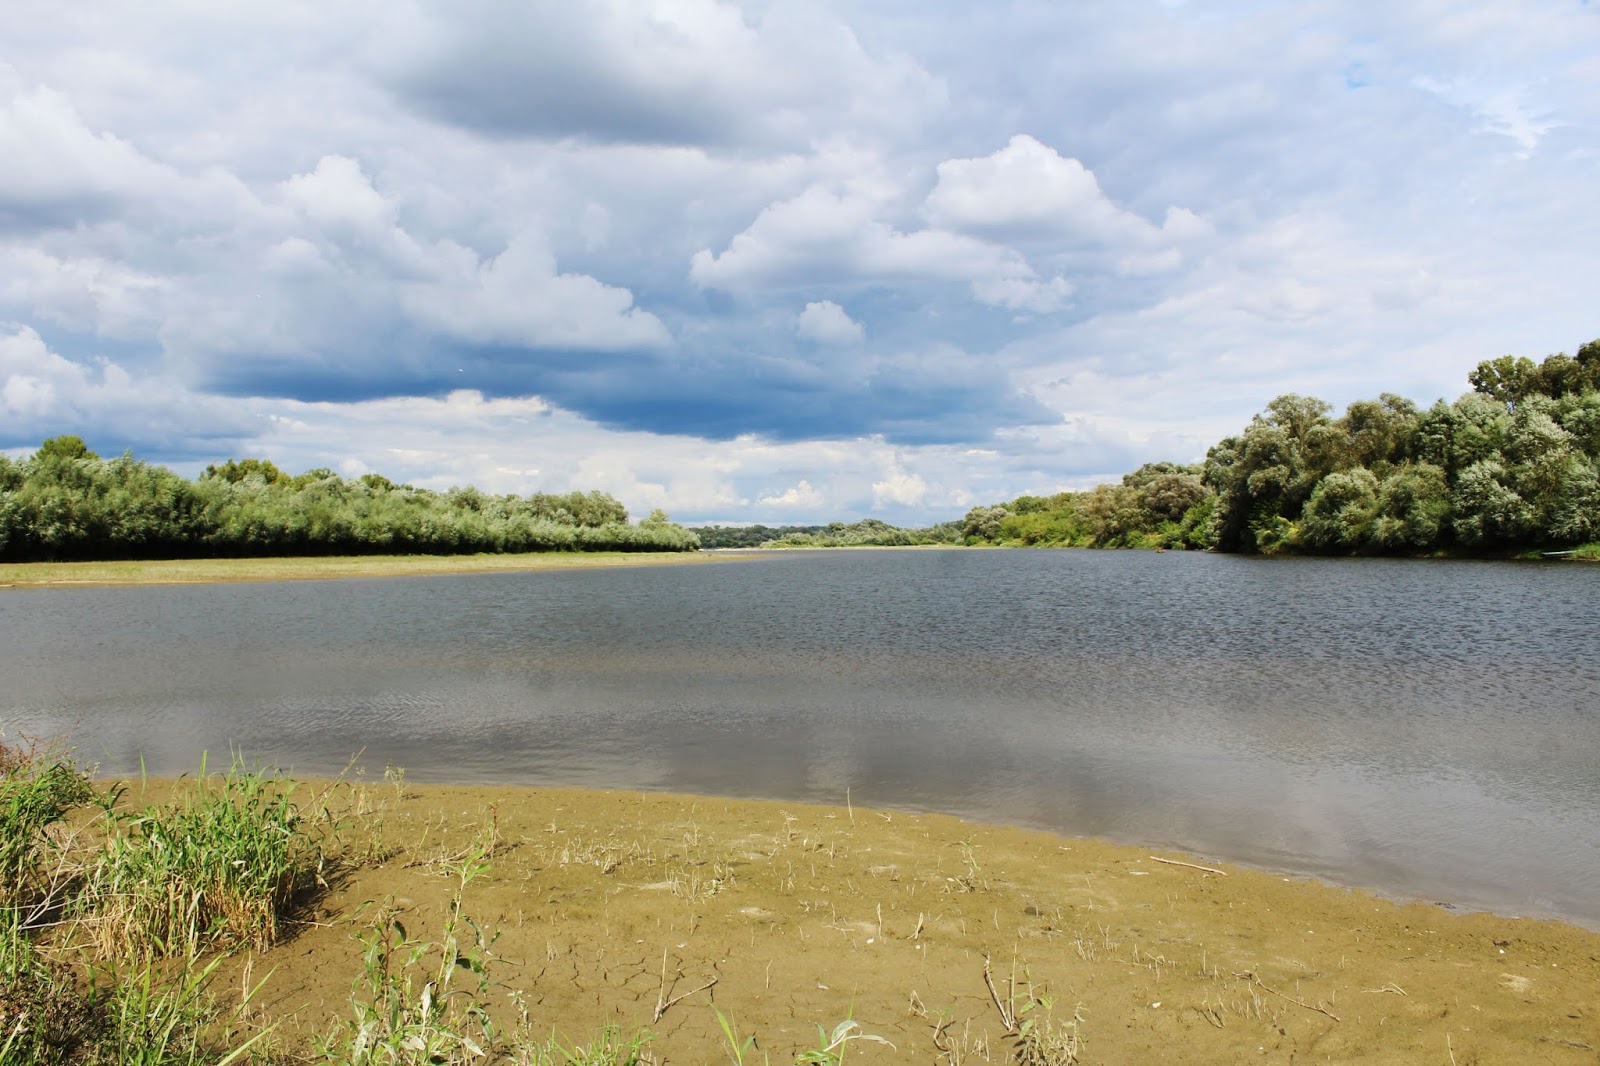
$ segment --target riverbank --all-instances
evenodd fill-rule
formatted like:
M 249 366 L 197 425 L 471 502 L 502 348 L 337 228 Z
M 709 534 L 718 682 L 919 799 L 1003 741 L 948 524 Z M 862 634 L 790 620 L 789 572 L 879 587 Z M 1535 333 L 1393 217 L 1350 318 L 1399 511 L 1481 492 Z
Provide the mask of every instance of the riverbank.
M 30 588 L 122 585 L 230 583 L 416 576 L 442 574 L 645 566 L 714 562 L 715 556 L 697 552 L 554 552 L 516 554 L 343 556 L 100 561 L 49 563 L 42 562 L 0 564 L 0 587 Z
M 823 550 L 816 548 L 758 548 L 714 548 L 697 552 L 564 552 L 515 554 L 351 556 L 0 563 L 0 588 L 74 587 L 128 585 L 232 583 L 414 576 L 448 574 L 689 564 L 758 556 L 778 550 Z M 991 549 L 1026 546 L 981 544 L 969 546 L 936 544 L 895 547 L 891 550 Z M 1600 562 L 1600 546 L 1589 545 L 1573 551 L 1564 558 L 1585 562 Z M 1543 553 L 1526 552 L 1493 558 L 1543 559 Z M 864 550 L 872 546 L 857 545 L 829 551 Z
M 439 941 L 458 891 L 462 914 L 479 925 L 493 983 L 480 998 L 506 1026 L 523 1016 L 534 1033 L 584 1043 L 606 1027 L 653 1034 L 648 1047 L 662 1062 L 727 1062 L 731 1048 L 721 1018 L 765 1060 L 787 1062 L 847 1018 L 890 1044 L 856 1041 L 847 1057 L 866 1062 L 1008 1062 L 1022 1021 L 1056 1038 L 1055 1061 L 1108 1062 L 1592 1062 L 1600 1045 L 1600 934 L 1560 923 L 1461 913 L 1185 856 L 919 814 L 627 792 L 413 786 L 394 770 L 376 780 L 362 773 L 321 794 L 345 855 L 288 925 L 289 938 L 266 953 L 234 955 L 217 973 L 218 989 L 265 982 L 250 1002 L 251 1025 L 276 1024 L 273 1040 L 288 1061 L 352 1016 L 352 983 L 362 988 L 364 934 L 397 917 L 413 941 Z M 486 867 L 463 885 L 462 871 L 481 860 Z M 124 802 L 142 803 L 138 784 Z

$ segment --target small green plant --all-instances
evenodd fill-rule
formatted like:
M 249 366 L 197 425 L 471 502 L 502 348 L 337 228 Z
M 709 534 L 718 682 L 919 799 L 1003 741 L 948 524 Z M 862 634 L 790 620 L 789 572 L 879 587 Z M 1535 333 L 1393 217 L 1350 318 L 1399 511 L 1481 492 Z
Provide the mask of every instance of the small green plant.
M 265 1029 L 230 1051 L 219 1051 L 210 1035 L 218 1014 L 207 988 L 220 961 L 220 957 L 202 966 L 195 958 L 186 959 L 183 966 L 160 969 L 148 959 L 128 973 L 105 973 L 98 976 L 89 1001 L 102 1029 L 87 1061 L 98 1066 L 230 1066 L 271 1033 Z
M 207 989 L 218 962 L 202 965 L 195 951 L 210 936 L 256 942 L 275 933 L 277 913 L 288 899 L 283 891 L 264 893 L 272 913 L 264 918 L 251 900 L 253 878 L 289 885 L 306 850 L 285 791 L 271 792 L 258 776 L 230 773 L 219 790 L 202 787 L 202 796 L 175 810 L 121 816 L 114 811 L 121 789 L 100 793 L 58 744 L 0 745 L 0 1066 L 223 1066 L 235 1062 L 267 1035 L 265 1031 L 227 1052 L 215 1029 L 217 1014 Z M 74 809 L 97 806 L 107 814 L 105 846 L 87 849 L 58 827 Z M 164 923 L 150 900 L 164 900 L 181 921 Z M 158 964 L 154 958 L 182 948 L 182 959 Z M 83 962 L 85 957 L 122 960 L 115 966 Z M 64 927 L 59 919 L 65 913 L 75 920 Z
M 524 1037 L 516 1041 L 508 1053 L 512 1066 L 640 1066 L 655 1062 L 647 1048 L 654 1035 L 645 1029 L 627 1037 L 618 1027 L 606 1026 L 590 1045 L 565 1046 L 554 1037 L 544 1041 L 530 1040 Z
M 1082 1048 L 1082 1006 L 1076 1007 L 1070 1021 L 1060 1022 L 1054 1018 L 1052 1000 L 1034 991 L 1030 985 L 1025 1002 L 1018 1008 L 1017 1025 L 1014 1048 L 1015 1061 L 1022 1066 L 1069 1066 L 1077 1061 Z
M 857 1022 L 847 1018 L 836 1026 L 831 1033 L 818 1026 L 818 1047 L 799 1053 L 794 1062 L 811 1066 L 836 1066 L 843 1061 L 845 1050 L 849 1044 L 858 1041 L 874 1042 L 894 1047 L 888 1040 L 880 1036 L 864 1033 Z
M 392 785 L 397 803 L 405 798 L 405 786 L 406 772 L 404 768 L 391 762 L 385 765 L 384 779 Z
M 491 826 L 463 854 L 436 862 L 439 868 L 456 882 L 438 941 L 413 936 L 391 907 L 382 907 L 376 920 L 355 937 L 363 946 L 363 969 L 352 990 L 353 1016 L 317 1043 L 317 1061 L 340 1066 L 462 1066 L 482 1062 L 506 1062 L 514 1066 L 638 1066 L 653 1061 L 646 1049 L 654 1035 L 643 1029 L 628 1037 L 619 1029 L 607 1026 L 589 1045 L 565 1045 L 556 1037 L 535 1038 L 522 993 L 512 990 L 509 997 L 520 1013 L 520 1023 L 509 1032 L 502 1031 L 488 1011 L 489 994 L 498 986 L 490 975 L 498 934 L 483 928 L 464 913 L 463 902 L 468 885 L 487 870 L 496 834 Z
M 738 1036 L 735 1022 L 718 1008 L 713 1008 L 727 1044 L 730 1056 L 735 1066 L 745 1066 L 747 1056 L 755 1050 L 755 1034 L 747 1034 L 742 1041 Z
M 798 1053 L 793 1060 L 798 1066 L 836 1066 L 843 1061 L 846 1048 L 855 1041 L 867 1041 L 894 1047 L 888 1040 L 880 1036 L 864 1033 L 858 1023 L 848 1017 L 829 1031 L 819 1025 L 817 1046 Z M 745 1066 L 747 1059 L 753 1063 L 753 1053 L 756 1049 L 755 1034 L 747 1034 L 741 1041 L 734 1020 L 713 1007 L 726 1042 L 730 1056 L 735 1066 Z M 762 1063 L 769 1062 L 767 1056 L 763 1053 Z
M 66 963 L 39 949 L 16 923 L 0 928 L 0 1066 L 226 1066 L 237 1061 L 271 1032 L 263 1030 L 230 1052 L 223 1049 L 215 1031 L 217 1011 L 207 990 L 219 960 L 202 967 L 193 959 L 159 969 L 148 960 L 122 970 L 94 969 L 81 981 Z
M 990 959 L 985 955 L 983 979 L 1009 1038 L 1013 1039 L 1013 1060 L 1021 1066 L 1068 1066 L 1077 1062 L 1082 1046 L 1082 1004 L 1076 1008 L 1070 1021 L 1061 1024 L 1054 1019 L 1052 999 L 1036 990 L 1026 969 L 1022 977 L 1026 987 L 1020 1007 L 1017 1002 L 1019 987 L 1014 959 L 1005 997 L 1000 994 L 993 979 Z
M 363 972 L 353 992 L 354 1017 L 321 1043 L 319 1053 L 323 1062 L 364 1066 L 369 1063 L 400 1064 L 467 1064 L 488 1055 L 497 1045 L 497 1030 L 484 1002 L 492 985 L 488 971 L 496 935 L 487 932 L 463 914 L 463 897 L 468 883 L 488 869 L 486 844 L 480 840 L 461 858 L 440 865 L 457 880 L 439 943 L 412 937 L 393 909 L 385 907 L 374 925 L 356 936 L 363 946 Z M 466 987 L 457 987 L 462 969 L 472 975 Z

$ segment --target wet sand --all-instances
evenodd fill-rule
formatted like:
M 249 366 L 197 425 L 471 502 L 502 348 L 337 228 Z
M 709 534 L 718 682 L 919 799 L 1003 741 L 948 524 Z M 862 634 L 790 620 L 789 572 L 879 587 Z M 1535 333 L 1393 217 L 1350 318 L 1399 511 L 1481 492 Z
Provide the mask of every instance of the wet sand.
M 628 792 L 418 786 L 357 776 L 323 795 L 345 824 L 337 839 L 352 860 L 292 923 L 289 939 L 258 958 L 234 957 L 220 973 L 222 989 L 271 974 L 252 1007 L 280 1020 L 281 1048 L 290 1052 L 349 1014 L 362 948 L 353 937 L 390 904 L 414 937 L 438 938 L 454 883 L 447 868 L 478 843 L 494 845 L 489 870 L 466 886 L 463 912 L 495 933 L 492 1006 L 508 1022 L 519 994 L 536 1032 L 585 1043 L 604 1025 L 651 1030 L 656 1058 L 677 1064 L 730 1061 L 716 1011 L 756 1038 L 757 1054 L 785 1063 L 847 1017 L 894 1044 L 852 1043 L 851 1062 L 1011 1062 L 1003 1011 L 1049 1000 L 1030 1014 L 1069 1034 L 1075 1016 L 1081 1062 L 1595 1063 L 1600 1056 L 1600 934 L 1555 922 L 1461 913 L 1205 860 L 930 815 Z

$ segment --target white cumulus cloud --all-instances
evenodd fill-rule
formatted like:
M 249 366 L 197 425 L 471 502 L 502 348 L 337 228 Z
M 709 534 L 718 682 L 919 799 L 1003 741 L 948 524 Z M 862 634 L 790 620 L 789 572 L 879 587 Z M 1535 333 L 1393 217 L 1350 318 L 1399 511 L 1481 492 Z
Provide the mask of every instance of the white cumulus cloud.
M 1015 307 L 1019 292 L 1026 289 L 1032 310 L 1052 310 L 1058 305 L 1046 297 L 1062 294 L 1052 281 L 1041 282 L 1035 271 L 1018 251 L 971 236 L 933 228 L 903 232 L 876 215 L 880 205 L 871 198 L 813 185 L 796 197 L 771 204 L 719 254 L 703 249 L 692 258 L 691 277 L 702 286 L 737 291 L 773 289 L 853 281 L 886 284 L 926 281 L 967 282 L 980 302 Z
M 559 272 L 554 257 L 534 239 L 516 239 L 494 259 L 466 262 L 456 257 L 437 278 L 408 287 L 405 304 L 420 322 L 467 341 L 546 347 L 601 348 L 657 347 L 670 342 L 668 331 L 656 316 L 635 306 L 632 293 L 583 274 Z
M 911 508 L 922 505 L 929 492 L 929 485 L 919 474 L 905 470 L 897 455 L 889 460 L 885 476 L 871 485 L 874 509 L 882 509 L 894 505 Z
M 164 438 L 181 448 L 182 441 L 204 438 L 239 438 L 261 430 L 264 422 L 256 415 L 230 402 L 129 372 L 126 368 L 103 358 L 91 365 L 71 360 L 51 351 L 39 334 L 30 327 L 0 323 L 0 410 L 8 436 L 39 439 L 69 431 L 91 438 L 97 433 L 140 439 Z
M 1148 247 L 1201 236 L 1208 228 L 1202 219 L 1187 209 L 1171 207 L 1162 227 L 1117 206 L 1103 191 L 1095 175 L 1076 158 L 1066 157 L 1030 135 L 1018 134 L 1003 148 L 986 157 L 948 159 L 937 167 L 938 181 L 925 202 L 926 215 L 938 226 L 1010 240 L 1051 240 L 1113 246 Z
M 862 325 L 851 318 L 840 305 L 831 300 L 809 302 L 797 317 L 796 332 L 801 338 L 824 344 L 844 345 L 861 343 L 865 335 Z
M 783 492 L 759 497 L 760 505 L 785 508 L 796 508 L 819 507 L 824 501 L 824 496 L 807 480 L 803 479 Z
M 94 132 L 86 126 L 66 96 L 45 86 L 17 93 L 0 107 L 0 158 L 7 161 L 0 169 L 0 206 L 72 209 L 109 206 L 109 201 L 142 195 L 169 178 L 170 173 L 115 135 Z

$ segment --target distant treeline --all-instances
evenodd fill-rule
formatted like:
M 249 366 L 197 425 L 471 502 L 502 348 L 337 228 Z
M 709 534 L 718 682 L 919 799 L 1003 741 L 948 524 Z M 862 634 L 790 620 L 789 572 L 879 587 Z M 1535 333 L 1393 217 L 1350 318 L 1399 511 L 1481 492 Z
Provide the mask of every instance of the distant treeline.
M 790 534 L 812 535 L 826 530 L 827 526 L 817 525 L 805 526 L 797 525 L 771 526 L 756 524 L 747 526 L 701 526 L 693 528 L 700 539 L 701 547 L 706 549 L 753 548 Z
M 633 526 L 620 502 L 600 492 L 495 496 L 470 487 L 438 492 L 397 484 L 376 473 L 345 479 L 324 468 L 291 477 L 265 460 L 245 459 L 208 467 L 194 482 L 128 455 L 106 460 L 92 453 L 78 436 L 47 439 L 33 455 L 19 462 L 0 456 L 0 558 L 9 561 L 288 555 L 583 551 L 692 551 L 699 547 L 698 537 L 657 511 Z
M 868 518 L 854 523 L 836 522 L 802 531 L 791 531 L 779 537 L 765 541 L 760 546 L 766 548 L 854 547 L 865 546 L 910 546 L 932 544 L 962 544 L 962 524 L 954 521 L 923 528 L 906 528 L 896 527 L 877 519 Z
M 802 548 L 870 546 L 908 546 L 928 544 L 962 544 L 962 523 L 954 521 L 923 528 L 902 528 L 871 518 L 852 523 L 834 522 L 826 525 L 752 526 L 711 526 L 696 528 L 704 548 Z
M 1527 547 L 1564 548 L 1600 540 L 1600 343 L 1599 339 L 1580 347 L 1576 356 L 1556 354 L 1539 363 L 1509 356 L 1481 363 L 1468 377 L 1474 390 L 1452 403 L 1441 400 L 1425 410 L 1396 394 L 1352 403 L 1340 418 L 1321 400 L 1293 395 L 1279 396 L 1240 433 L 1212 446 L 1203 465 L 1148 464 L 1112 485 L 972 509 L 960 524 L 965 544 L 1196 548 L 1235 552 L 1337 554 L 1426 554 L 1447 551 L 1488 552 Z

